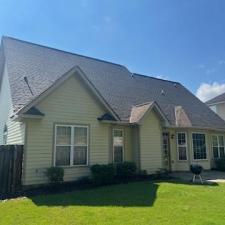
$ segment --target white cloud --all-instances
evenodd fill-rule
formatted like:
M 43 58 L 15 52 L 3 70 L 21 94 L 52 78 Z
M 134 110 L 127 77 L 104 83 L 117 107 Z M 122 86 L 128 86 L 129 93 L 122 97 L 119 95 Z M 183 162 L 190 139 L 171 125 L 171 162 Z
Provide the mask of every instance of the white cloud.
M 199 86 L 199 87 L 196 92 L 196 96 L 201 100 L 204 102 L 216 96 L 225 92 L 225 82 L 224 84 L 220 84 L 216 82 L 211 83 L 213 84 L 203 83 Z

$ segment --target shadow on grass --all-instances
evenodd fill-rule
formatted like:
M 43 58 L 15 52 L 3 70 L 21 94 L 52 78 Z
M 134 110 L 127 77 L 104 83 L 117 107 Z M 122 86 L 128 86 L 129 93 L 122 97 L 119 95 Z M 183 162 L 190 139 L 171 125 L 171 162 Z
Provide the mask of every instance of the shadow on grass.
M 40 206 L 110 206 L 133 207 L 139 207 L 144 206 L 149 207 L 153 205 L 156 199 L 157 195 L 158 184 L 151 182 L 138 182 L 126 184 L 107 186 L 86 190 L 82 190 L 60 194 L 44 195 L 32 197 L 29 198 L 37 205 Z
M 160 183 L 167 183 L 187 185 L 198 186 L 219 186 L 215 183 L 207 183 L 203 184 L 193 183 L 179 179 L 169 179 L 167 180 L 144 181 L 140 182 L 132 182 L 127 184 L 123 184 L 107 186 L 89 189 L 87 190 L 78 190 L 71 192 L 62 193 L 56 194 L 51 194 L 35 196 L 29 198 L 38 206 L 94 206 L 110 206 L 133 207 L 151 207 L 156 200 L 158 187 L 160 186 Z

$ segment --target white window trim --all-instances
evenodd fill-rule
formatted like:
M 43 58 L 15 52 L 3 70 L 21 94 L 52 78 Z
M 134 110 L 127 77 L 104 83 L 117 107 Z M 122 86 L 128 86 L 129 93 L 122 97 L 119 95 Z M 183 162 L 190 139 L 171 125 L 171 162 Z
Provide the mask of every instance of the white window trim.
M 207 161 L 208 159 L 208 157 L 209 153 L 208 155 L 207 140 L 207 134 L 204 132 L 191 132 L 191 139 L 192 153 L 193 161 L 196 161 L 194 162 L 199 161 Z M 206 151 L 206 158 L 204 159 L 195 159 L 194 156 L 193 140 L 193 134 L 204 134 L 205 135 L 205 139 Z
M 112 133 L 113 139 L 113 163 L 117 163 L 115 162 L 114 161 L 114 146 L 115 148 L 114 141 L 114 132 L 117 130 L 122 131 L 123 142 L 122 147 L 122 162 L 124 162 L 124 151 L 125 153 L 124 148 L 124 138 L 125 140 L 124 135 L 124 129 L 118 128 L 113 128 L 113 135 Z
M 70 165 L 57 166 L 60 167 L 85 167 L 89 165 L 89 126 L 85 125 L 78 125 L 60 124 L 55 124 L 54 128 L 55 132 L 54 143 L 54 160 L 53 165 L 56 166 L 56 146 L 61 146 L 59 145 L 56 145 L 57 129 L 57 127 L 70 127 L 71 129 L 71 142 L 69 146 L 70 146 Z M 76 127 L 87 128 L 87 145 L 86 145 L 82 145 L 86 147 L 87 146 L 87 162 L 86 164 L 74 165 L 73 162 L 73 158 L 74 154 L 73 147 L 77 145 L 75 145 L 71 144 L 74 143 L 74 128 Z M 61 145 L 62 146 L 67 146 L 65 145 Z M 81 146 L 80 144 L 79 146 Z
M 224 149 L 224 154 L 225 152 L 225 140 L 224 135 L 220 134 L 211 134 L 211 145 L 212 151 L 213 159 L 220 159 L 220 147 L 223 147 Z M 219 157 L 217 158 L 214 157 L 214 154 L 213 147 L 218 147 L 218 153 Z M 216 136 L 217 137 L 218 145 L 219 146 L 213 146 L 213 136 Z M 224 146 L 220 146 L 219 141 L 219 136 L 222 136 L 222 138 L 223 136 Z
M 187 137 L 187 132 L 184 132 L 181 131 L 176 133 L 177 145 L 177 157 L 178 161 L 183 162 L 189 161 L 188 160 L 188 149 L 187 140 L 188 142 Z M 179 157 L 179 147 L 186 147 L 186 160 L 180 160 Z M 181 134 L 184 133 L 185 135 L 186 144 L 183 146 L 179 145 L 178 142 L 178 134 Z

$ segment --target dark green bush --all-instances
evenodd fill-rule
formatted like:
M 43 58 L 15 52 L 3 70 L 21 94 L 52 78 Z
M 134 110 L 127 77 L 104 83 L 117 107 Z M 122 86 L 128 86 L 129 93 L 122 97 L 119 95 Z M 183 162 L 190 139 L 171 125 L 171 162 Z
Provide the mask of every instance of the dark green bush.
M 138 173 L 138 177 L 142 179 L 144 179 L 148 178 L 148 174 L 146 170 L 140 170 Z
M 134 177 L 135 177 L 137 168 L 135 163 L 133 162 L 125 162 L 121 163 L 115 164 L 116 170 L 116 178 L 120 181 L 127 181 Z
M 110 184 L 114 183 L 115 172 L 115 168 L 113 164 L 103 165 L 96 164 L 96 165 L 91 166 L 91 168 L 93 183 L 96 185 L 101 185 Z
M 63 182 L 64 173 L 64 169 L 60 167 L 51 167 L 46 170 L 46 175 L 50 183 L 54 183 L 54 184 Z
M 154 179 L 169 179 L 170 178 L 169 173 L 169 171 L 167 169 L 163 168 L 159 168 L 156 172 L 156 173 L 152 175 Z
M 221 159 L 217 159 L 215 160 L 216 168 L 217 170 L 221 171 L 225 171 L 225 158 L 219 158 Z
M 92 180 L 89 176 L 82 176 L 84 177 L 80 177 L 77 181 L 76 183 L 80 186 L 88 186 L 92 185 L 93 181 Z

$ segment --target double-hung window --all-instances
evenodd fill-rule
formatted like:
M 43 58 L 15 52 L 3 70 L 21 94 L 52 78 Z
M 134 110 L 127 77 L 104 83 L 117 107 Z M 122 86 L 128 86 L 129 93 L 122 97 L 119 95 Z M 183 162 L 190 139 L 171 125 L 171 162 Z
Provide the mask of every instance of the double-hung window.
M 124 133 L 122 129 L 113 129 L 113 161 L 114 163 L 118 163 L 123 162 L 124 154 Z
M 57 166 L 70 166 L 87 165 L 88 163 L 88 126 L 72 125 L 56 125 L 55 128 L 55 156 L 54 165 Z
M 181 132 L 177 133 L 177 144 L 178 156 L 178 160 L 187 160 L 187 136 L 185 132 Z
M 206 144 L 205 134 L 203 133 L 192 133 L 192 137 L 193 147 L 194 160 L 205 159 L 207 159 Z
M 224 140 L 224 136 L 222 135 L 212 135 L 212 143 L 213 155 L 215 159 L 222 158 L 224 158 L 225 157 Z

